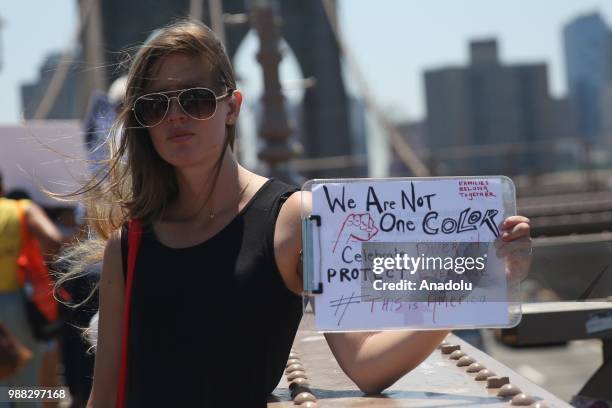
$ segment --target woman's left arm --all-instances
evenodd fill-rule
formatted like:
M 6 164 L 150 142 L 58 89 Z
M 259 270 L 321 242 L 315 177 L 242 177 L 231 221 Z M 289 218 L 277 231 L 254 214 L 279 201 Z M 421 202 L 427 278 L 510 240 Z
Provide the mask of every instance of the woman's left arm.
M 439 344 L 449 332 L 447 329 L 434 331 L 400 331 L 366 332 L 326 333 L 325 336 L 331 350 L 340 366 L 350 379 L 365 393 L 379 393 L 424 361 Z M 296 293 L 301 294 L 302 283 L 301 276 L 301 263 L 298 255 L 301 248 L 301 204 L 300 195 L 304 196 L 304 203 L 307 212 L 310 205 L 310 196 L 308 192 L 291 196 L 279 214 L 275 235 L 275 251 L 277 264 L 287 287 Z M 508 273 L 522 277 L 526 275 L 529 264 L 531 245 L 529 219 L 519 216 L 513 216 L 506 219 L 501 226 L 502 235 L 495 243 L 499 256 L 507 256 Z

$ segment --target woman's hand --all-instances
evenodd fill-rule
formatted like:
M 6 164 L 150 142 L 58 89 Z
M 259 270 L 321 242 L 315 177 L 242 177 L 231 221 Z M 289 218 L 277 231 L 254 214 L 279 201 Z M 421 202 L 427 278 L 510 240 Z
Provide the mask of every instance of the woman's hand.
M 506 218 L 501 225 L 501 234 L 495 242 L 496 253 L 499 258 L 505 258 L 506 262 L 506 272 L 514 278 L 522 280 L 526 278 L 530 267 L 532 256 L 532 241 L 530 235 L 530 219 L 517 215 Z

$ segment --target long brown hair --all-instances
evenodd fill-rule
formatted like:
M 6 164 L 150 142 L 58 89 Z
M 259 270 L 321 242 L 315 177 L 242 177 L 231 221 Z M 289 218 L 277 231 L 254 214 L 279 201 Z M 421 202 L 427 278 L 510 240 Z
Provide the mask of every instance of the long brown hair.
M 136 120 L 131 109 L 136 99 L 147 91 L 151 82 L 152 71 L 157 64 L 169 55 L 178 53 L 202 58 L 209 63 L 203 65 L 203 69 L 209 69 L 213 84 L 208 84 L 218 95 L 237 89 L 233 69 L 224 48 L 211 29 L 199 22 L 188 20 L 180 20 L 159 30 L 138 50 L 130 67 L 122 109 L 108 139 L 108 159 L 103 161 L 102 169 L 82 188 L 70 196 L 81 197 L 86 204 L 89 224 L 95 232 L 94 236 L 74 246 L 63 254 L 62 258 L 69 267 L 69 271 L 58 278 L 57 286 L 81 275 L 88 265 L 101 261 L 104 247 L 111 234 L 131 218 L 140 219 L 145 225 L 161 217 L 165 207 L 178 196 L 178 185 L 173 167 L 162 159 L 154 148 L 147 129 L 140 126 Z M 235 125 L 227 125 L 224 146 L 215 167 L 211 188 L 215 185 L 226 148 L 234 149 Z

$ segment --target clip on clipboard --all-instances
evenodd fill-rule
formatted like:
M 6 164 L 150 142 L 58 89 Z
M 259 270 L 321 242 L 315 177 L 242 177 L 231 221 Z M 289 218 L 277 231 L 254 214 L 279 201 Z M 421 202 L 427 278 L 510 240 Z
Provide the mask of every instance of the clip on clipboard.
M 321 225 L 321 217 L 315 214 L 311 214 L 302 219 L 303 264 L 303 271 L 304 291 L 310 295 L 323 293 L 323 283 L 321 277 L 321 273 L 320 262 L 315 265 L 314 246 L 320 247 L 320 237 L 319 233 Z

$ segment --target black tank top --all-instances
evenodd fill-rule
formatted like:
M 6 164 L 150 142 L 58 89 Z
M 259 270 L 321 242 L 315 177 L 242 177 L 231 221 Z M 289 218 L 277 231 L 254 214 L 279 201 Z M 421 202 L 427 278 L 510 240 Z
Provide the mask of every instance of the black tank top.
M 133 284 L 127 383 L 127 407 L 265 407 L 267 398 L 281 378 L 302 314 L 301 298 L 286 288 L 276 265 L 273 247 L 274 228 L 281 204 L 297 189 L 275 180 L 268 180 L 239 214 L 223 229 L 205 242 L 183 249 L 172 249 L 159 242 L 151 228 L 145 226 L 137 259 Z M 125 272 L 127 253 L 127 232 L 124 226 L 122 248 Z

